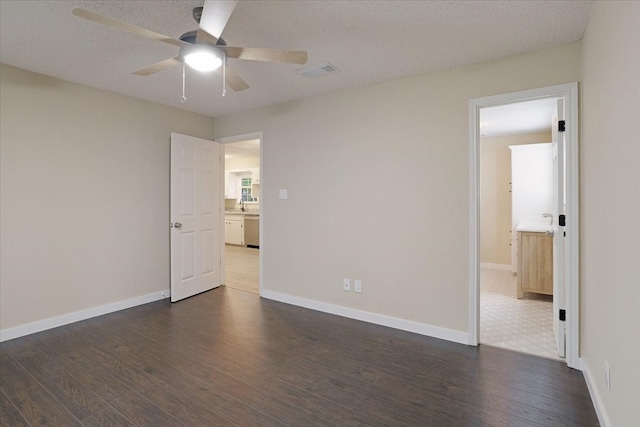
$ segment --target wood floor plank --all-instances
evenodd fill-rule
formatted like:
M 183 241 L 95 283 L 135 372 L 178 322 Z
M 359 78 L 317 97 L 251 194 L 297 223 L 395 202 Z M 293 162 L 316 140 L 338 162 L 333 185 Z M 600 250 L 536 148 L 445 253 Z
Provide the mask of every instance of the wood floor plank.
M 108 404 L 94 393 L 86 386 L 67 372 L 56 376 L 51 376 L 40 379 L 41 384 L 70 412 L 79 420 L 83 420 L 102 411 Z
M 100 412 L 82 421 L 83 427 L 136 427 L 133 423 L 112 407 L 108 407 Z
M 0 387 L 0 426 L 25 427 L 29 427 L 29 424 L 26 419 L 22 416 L 18 410 L 2 390 Z
M 31 426 L 64 426 L 68 427 L 81 426 L 80 421 L 76 418 L 62 405 L 42 386 L 38 385 L 29 388 L 17 390 L 13 393 L 7 395 Z
M 11 357 L 6 353 L 0 353 L 0 385 L 7 395 L 10 396 L 19 391 L 37 386 L 39 385 L 36 379 L 30 374 Z
M 47 356 L 40 351 L 35 347 L 31 347 L 27 350 L 24 350 L 16 353 L 13 359 L 18 363 L 36 379 L 40 380 L 54 376 L 59 376 L 65 373 L 64 369 Z
M 135 425 L 139 427 L 175 427 L 180 426 L 189 427 L 185 420 L 178 420 L 170 414 L 164 411 L 144 397 L 134 391 L 125 389 L 121 397 L 113 399 L 111 402 L 113 407 L 116 409 Z
M 106 426 L 110 425 L 231 426 L 400 426 L 404 425 L 544 427 L 599 425 L 581 372 L 567 368 L 563 363 L 485 346 L 470 347 L 266 300 L 247 292 L 221 287 L 174 304 L 162 300 L 0 344 L 0 375 L 2 391 L 8 390 L 3 403 L 8 417 L 38 422 L 38 415 L 65 425 Z

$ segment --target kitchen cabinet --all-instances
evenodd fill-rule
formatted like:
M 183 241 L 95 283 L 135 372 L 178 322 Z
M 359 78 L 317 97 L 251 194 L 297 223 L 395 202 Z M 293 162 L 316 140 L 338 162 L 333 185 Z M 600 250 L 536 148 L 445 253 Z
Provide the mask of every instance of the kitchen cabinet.
M 225 174 L 225 198 L 239 199 L 238 198 L 237 182 L 238 177 L 236 173 L 229 172 Z
M 260 184 L 260 168 L 252 168 L 251 171 L 252 183 L 253 185 Z
M 553 233 L 543 232 L 517 231 L 517 238 L 518 265 L 517 278 L 517 298 L 523 298 L 524 292 L 530 292 L 549 295 L 553 295 Z
M 225 215 L 225 244 L 244 245 L 244 215 Z

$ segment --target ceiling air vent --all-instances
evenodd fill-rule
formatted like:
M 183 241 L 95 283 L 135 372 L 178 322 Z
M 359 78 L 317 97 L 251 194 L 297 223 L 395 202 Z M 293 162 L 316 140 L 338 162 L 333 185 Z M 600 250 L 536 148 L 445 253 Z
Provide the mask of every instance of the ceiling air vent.
M 296 70 L 297 73 L 304 77 L 309 78 L 314 78 L 323 76 L 334 73 L 339 71 L 335 66 L 329 63 L 325 63 L 323 64 L 317 65 Z

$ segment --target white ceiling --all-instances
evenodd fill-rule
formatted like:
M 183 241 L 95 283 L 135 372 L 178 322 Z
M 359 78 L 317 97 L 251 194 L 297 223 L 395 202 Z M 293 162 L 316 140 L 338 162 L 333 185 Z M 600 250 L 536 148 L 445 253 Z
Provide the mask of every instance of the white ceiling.
M 176 38 L 197 26 L 191 15 L 191 8 L 202 5 L 203 1 L 15 1 L 1 0 L 0 5 L 0 62 L 46 75 L 207 115 L 213 117 L 352 87 L 399 79 L 553 46 L 582 39 L 590 6 L 587 1 L 240 1 L 222 36 L 230 46 L 300 49 L 309 51 L 309 61 L 305 66 L 234 60 L 228 61 L 251 86 L 248 90 L 221 97 L 221 78 L 216 75 L 203 75 L 187 70 L 187 102 L 181 103 L 181 67 L 175 67 L 148 77 L 131 75 L 135 70 L 176 55 L 178 48 L 73 16 L 71 10 L 78 7 Z M 335 65 L 341 72 L 309 80 L 297 74 L 296 69 L 328 62 Z
M 225 158 L 227 160 L 233 159 L 248 158 L 255 158 L 260 156 L 260 139 L 251 139 L 253 140 L 242 141 L 224 144 Z
M 552 117 L 554 113 L 557 102 L 557 98 L 546 98 L 480 109 L 480 130 L 481 136 L 497 136 L 521 133 L 531 133 L 536 132 L 551 131 Z

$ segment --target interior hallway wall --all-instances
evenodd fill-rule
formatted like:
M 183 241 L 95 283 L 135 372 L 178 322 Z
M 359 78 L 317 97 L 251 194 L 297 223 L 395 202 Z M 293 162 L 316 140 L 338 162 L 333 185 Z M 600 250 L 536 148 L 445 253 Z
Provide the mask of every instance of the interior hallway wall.
M 469 153 L 468 102 L 474 98 L 577 81 L 580 77 L 580 42 L 422 76 L 341 91 L 327 95 L 215 118 L 216 138 L 263 131 L 263 179 L 261 203 L 265 206 L 263 218 L 263 289 L 274 294 L 343 307 L 463 333 L 468 331 L 469 294 Z M 358 294 L 342 291 L 342 278 L 363 280 L 363 292 Z M 288 199 L 279 199 L 279 189 L 288 189 Z
M 0 190 L 1 199 L 0 238 L 0 329 L 5 329 L 169 289 L 169 183 L 170 135 L 172 131 L 209 139 L 213 138 L 213 119 L 192 113 L 47 77 L 1 64 L 0 73 L 0 151 L 1 155 Z
M 581 166 L 581 235 L 582 347 L 581 356 L 594 382 L 596 396 L 602 403 L 609 420 L 609 426 L 635 426 L 640 418 L 640 367 L 640 283 L 638 271 L 640 229 L 640 73 L 640 2 L 612 2 L 594 2 L 583 41 L 584 69 L 584 81 L 582 93 Z M 611 391 L 604 384 L 604 360 L 609 362 L 611 373 Z

